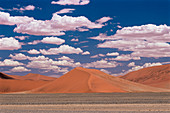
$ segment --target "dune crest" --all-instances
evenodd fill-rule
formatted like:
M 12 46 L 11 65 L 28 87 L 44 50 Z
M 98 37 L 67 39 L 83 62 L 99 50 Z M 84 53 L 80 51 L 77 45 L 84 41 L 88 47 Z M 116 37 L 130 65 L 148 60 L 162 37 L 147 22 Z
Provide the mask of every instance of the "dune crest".
M 167 90 L 159 88 L 156 88 L 133 82 L 120 78 L 109 75 L 101 71 L 93 69 L 88 69 L 80 67 L 77 67 L 54 81 L 43 86 L 42 87 L 31 90 L 29 93 L 86 93 L 109 92 L 166 92 Z
M 14 78 L 6 74 L 0 72 L 0 79 L 14 79 Z
M 101 93 L 122 92 L 170 92 L 170 90 L 168 89 L 158 88 L 138 83 L 136 81 L 142 81 L 147 80 L 145 76 L 144 79 L 138 78 L 139 79 L 134 78 L 139 76 L 135 73 L 139 71 L 134 72 L 133 77 L 129 76 L 126 77 L 132 78 L 136 82 L 131 81 L 118 77 L 112 76 L 101 71 L 94 69 L 88 69 L 80 67 L 77 67 L 59 78 L 55 78 L 46 76 L 43 75 L 30 73 L 24 76 L 10 75 L 0 73 L 0 93 L 18 92 L 31 93 Z M 157 71 L 155 73 L 159 72 L 164 73 L 159 80 L 159 82 L 152 82 L 152 85 L 154 84 L 158 85 L 159 84 L 164 84 L 166 83 L 160 80 L 168 81 L 167 74 L 166 76 L 167 72 L 169 77 L 169 65 L 167 65 L 160 69 L 165 71 L 159 71 L 160 66 L 156 67 L 155 66 L 153 71 L 152 69 L 154 68 L 149 68 L 150 70 L 146 71 L 146 75 L 150 72 L 154 71 L 155 69 L 156 68 Z M 153 75 L 147 77 L 161 76 L 159 74 Z M 155 78 L 152 80 L 151 78 L 152 81 L 155 80 Z
M 47 80 L 47 81 L 51 80 L 55 80 L 57 78 L 51 77 L 50 77 L 38 74 L 30 73 L 28 74 L 24 76 L 23 75 L 21 79 L 28 80 Z

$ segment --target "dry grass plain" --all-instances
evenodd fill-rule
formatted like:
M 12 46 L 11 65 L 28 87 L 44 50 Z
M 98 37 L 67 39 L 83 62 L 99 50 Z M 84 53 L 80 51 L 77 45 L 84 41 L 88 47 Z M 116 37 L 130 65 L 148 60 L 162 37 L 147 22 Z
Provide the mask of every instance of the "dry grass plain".
M 170 111 L 170 93 L 87 93 L 65 94 L 58 93 L 60 94 L 0 94 L 0 113 L 55 113 L 82 113 L 114 113 L 149 113 L 169 113 Z

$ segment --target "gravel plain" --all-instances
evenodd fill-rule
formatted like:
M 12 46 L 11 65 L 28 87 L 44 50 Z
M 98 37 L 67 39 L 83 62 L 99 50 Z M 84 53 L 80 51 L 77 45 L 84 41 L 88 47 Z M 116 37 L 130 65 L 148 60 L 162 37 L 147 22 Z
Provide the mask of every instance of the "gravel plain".
M 61 94 L 0 94 L 0 113 L 149 113 L 169 113 L 170 111 L 170 93 L 91 93 L 63 94 L 59 93 Z

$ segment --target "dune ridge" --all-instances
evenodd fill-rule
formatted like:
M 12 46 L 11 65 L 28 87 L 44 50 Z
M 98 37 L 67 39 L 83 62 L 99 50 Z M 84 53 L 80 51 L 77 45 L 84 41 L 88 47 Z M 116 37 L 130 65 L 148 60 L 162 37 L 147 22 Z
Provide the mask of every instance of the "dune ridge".
M 21 77 L 20 79 L 27 80 L 45 80 L 50 81 L 51 80 L 55 80 L 56 78 L 42 75 L 33 73 L 29 73 L 26 75 Z
M 23 80 L 15 80 L 3 79 L 5 80 L 0 79 L 0 93 L 7 93 L 18 92 L 27 91 L 32 89 L 37 88 L 45 84 L 49 83 L 49 81 L 37 81 Z
M 3 74 L 5 73 L 0 73 L 0 93 L 8 93 L 19 92 L 26 91 L 37 88 L 46 84 L 56 79 L 56 78 L 46 76 L 38 74 L 34 74 L 30 73 L 24 76 L 11 75 Z
M 86 69 L 81 67 L 77 67 L 59 78 L 50 83 L 46 84 L 45 85 L 35 89 L 34 89 L 28 92 L 31 93 L 88 93 L 107 92 L 165 92 L 170 91 L 164 89 L 152 87 L 137 83 L 120 78 L 112 76 L 98 70 L 92 69 Z
M 129 73 L 125 75 L 120 77 L 121 78 L 135 82 L 151 86 L 155 87 L 164 88 L 170 89 L 170 64 L 165 65 L 157 66 L 156 66 L 145 68 L 135 71 Z
M 5 74 L 0 72 L 0 79 L 15 79 Z
M 101 71 L 94 69 L 88 69 L 80 67 L 77 67 L 72 70 L 64 75 L 56 79 L 56 78 L 45 76 L 43 75 L 30 73 L 24 76 L 10 75 L 0 73 L 0 93 L 11 93 L 15 92 L 30 93 L 103 93 L 122 92 L 170 92 L 170 89 L 158 88 L 142 84 L 124 79 L 124 78 L 112 76 Z M 160 84 L 164 84 L 166 83 L 160 81 L 158 82 L 153 82 L 153 84 L 155 83 L 156 85 Z M 169 70 L 169 67 L 165 66 L 164 70 Z M 134 74 L 135 78 L 138 75 Z M 168 72 L 169 74 L 169 71 L 165 71 L 166 73 Z M 170 80 L 167 77 L 166 80 Z M 165 76 L 167 75 L 163 75 L 161 76 Z M 158 68 L 157 66 L 156 69 Z

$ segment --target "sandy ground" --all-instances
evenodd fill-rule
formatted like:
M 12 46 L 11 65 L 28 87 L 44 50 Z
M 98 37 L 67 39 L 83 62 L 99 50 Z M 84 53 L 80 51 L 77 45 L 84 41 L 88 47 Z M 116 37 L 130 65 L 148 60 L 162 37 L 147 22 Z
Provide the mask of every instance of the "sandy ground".
M 82 112 L 87 113 L 85 112 L 100 113 L 112 113 L 110 112 L 116 113 L 120 113 L 124 112 L 133 113 L 169 113 L 170 111 L 170 104 L 92 104 L 94 105 L 90 104 L 68 104 L 64 105 L 1 105 L 0 108 L 0 112 L 3 113 L 49 113 L 54 112 L 63 113 L 67 112 L 65 113 L 73 112 L 71 113 L 78 112 L 78 113 Z
M 86 93 L 68 94 L 62 93 L 64 94 L 0 94 L 0 113 L 169 113 L 170 111 L 170 93 Z
M 48 105 L 67 104 L 170 104 L 170 93 L 71 93 L 60 93 L 56 94 L 0 94 L 0 105 Z

